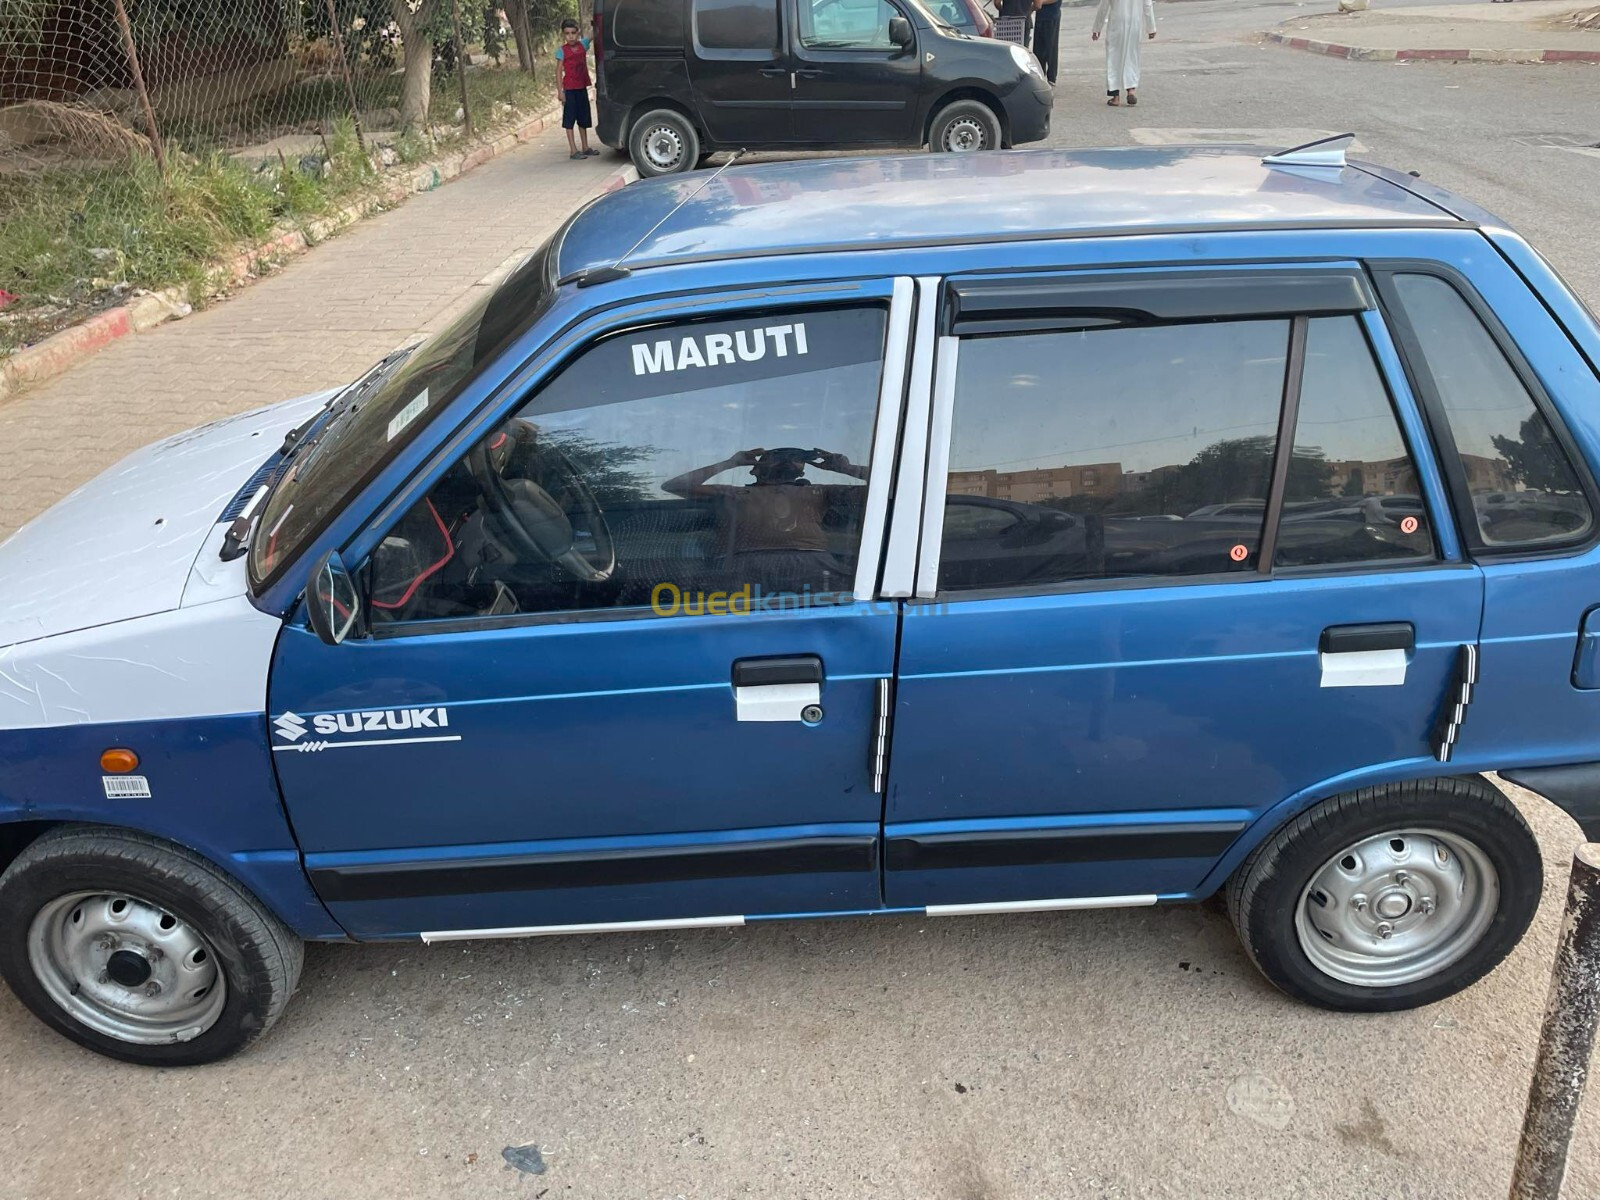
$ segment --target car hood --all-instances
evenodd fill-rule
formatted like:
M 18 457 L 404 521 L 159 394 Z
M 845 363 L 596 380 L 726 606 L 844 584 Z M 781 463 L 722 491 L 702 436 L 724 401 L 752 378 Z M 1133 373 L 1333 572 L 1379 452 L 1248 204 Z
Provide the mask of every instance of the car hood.
M 284 435 L 327 402 L 336 390 L 306 396 L 228 418 L 168 438 L 137 451 L 75 491 L 0 544 L 0 647 L 176 609 L 184 604 L 197 557 L 218 525 L 225 506 L 278 449 Z M 246 587 L 241 559 L 228 570 L 206 571 L 188 602 L 240 595 Z

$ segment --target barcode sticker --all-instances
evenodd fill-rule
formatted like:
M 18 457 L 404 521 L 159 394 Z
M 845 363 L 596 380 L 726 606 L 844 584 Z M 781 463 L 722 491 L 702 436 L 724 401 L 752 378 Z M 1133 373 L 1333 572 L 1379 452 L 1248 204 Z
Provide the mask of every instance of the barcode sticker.
M 105 796 L 110 799 L 137 798 L 151 798 L 151 793 L 147 778 L 143 776 L 133 775 L 123 776 L 102 776 Z

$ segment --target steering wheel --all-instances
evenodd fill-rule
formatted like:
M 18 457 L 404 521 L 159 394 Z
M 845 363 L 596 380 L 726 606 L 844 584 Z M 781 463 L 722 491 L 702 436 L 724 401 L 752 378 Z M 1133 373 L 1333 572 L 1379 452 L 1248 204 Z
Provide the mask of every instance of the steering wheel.
M 557 565 L 584 582 L 604 582 L 614 573 L 616 562 L 614 541 L 600 506 L 572 461 L 555 446 L 539 441 L 536 429 L 526 421 L 512 419 L 498 435 L 479 442 L 466 456 L 466 466 L 483 501 L 487 517 L 520 556 Z M 590 544 L 580 550 L 571 514 L 578 515 L 578 527 L 587 532 Z M 498 457 L 502 466 L 518 470 L 516 476 L 508 476 L 496 467 L 492 454 Z M 506 437 L 515 443 L 501 455 L 497 452 Z

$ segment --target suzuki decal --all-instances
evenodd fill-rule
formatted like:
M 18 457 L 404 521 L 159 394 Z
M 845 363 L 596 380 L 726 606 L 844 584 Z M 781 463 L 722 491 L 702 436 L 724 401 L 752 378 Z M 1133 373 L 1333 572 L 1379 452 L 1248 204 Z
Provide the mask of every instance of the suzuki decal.
M 461 741 L 461 735 L 450 734 L 398 737 L 354 738 L 338 736 L 361 733 L 389 733 L 448 728 L 448 710 L 442 706 L 380 710 L 367 710 L 317 714 L 308 720 L 293 712 L 285 712 L 272 720 L 273 732 L 286 743 L 273 745 L 273 751 L 317 752 L 328 749 Z M 320 736 L 301 741 L 309 732 Z

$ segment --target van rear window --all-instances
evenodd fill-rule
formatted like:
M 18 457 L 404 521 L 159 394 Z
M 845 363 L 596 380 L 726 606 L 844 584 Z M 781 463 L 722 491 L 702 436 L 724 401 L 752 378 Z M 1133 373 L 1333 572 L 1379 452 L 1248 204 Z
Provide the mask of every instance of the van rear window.
M 693 0 L 696 39 L 701 47 L 713 50 L 754 51 L 770 51 L 776 48 L 778 33 L 776 0 Z
M 638 49 L 682 49 L 684 44 L 683 7 L 680 3 L 662 3 L 658 0 L 616 0 L 609 15 L 613 44 L 619 48 Z

